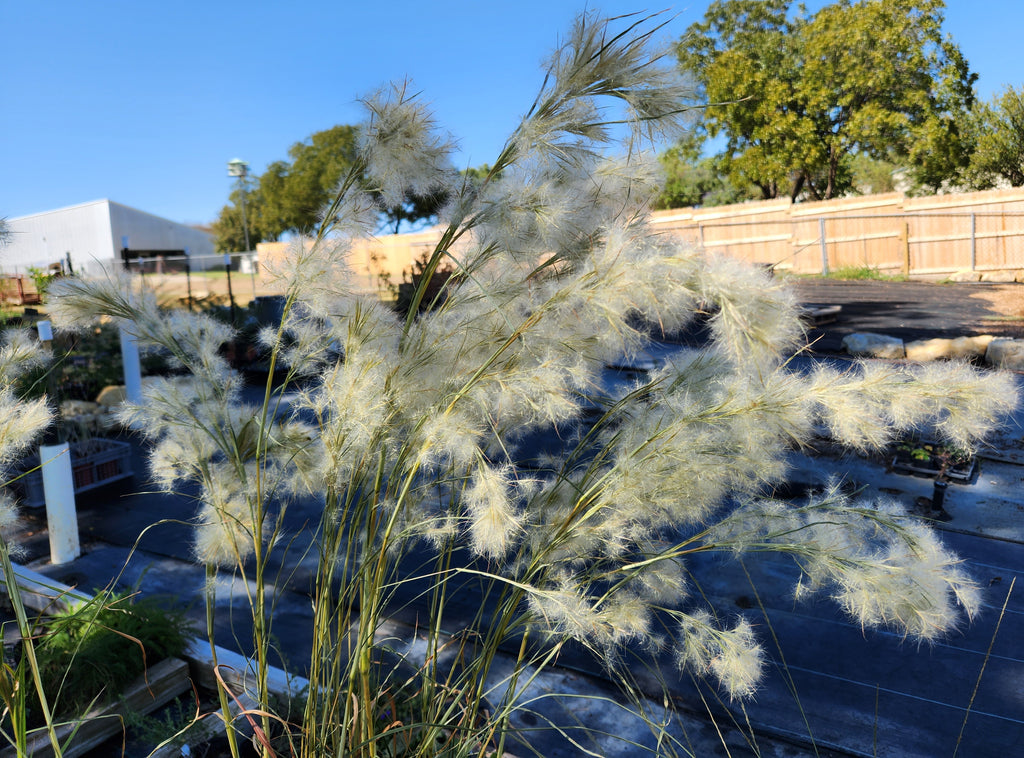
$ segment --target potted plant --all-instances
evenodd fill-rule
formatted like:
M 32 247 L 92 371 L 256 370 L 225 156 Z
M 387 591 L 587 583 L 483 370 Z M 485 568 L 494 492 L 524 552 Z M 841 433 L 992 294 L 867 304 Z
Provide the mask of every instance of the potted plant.
M 949 480 L 966 482 L 972 479 L 977 469 L 977 461 L 976 457 L 959 448 L 930 440 L 911 436 L 899 441 L 896 445 L 892 465 L 894 471 L 930 477 L 940 480 Z

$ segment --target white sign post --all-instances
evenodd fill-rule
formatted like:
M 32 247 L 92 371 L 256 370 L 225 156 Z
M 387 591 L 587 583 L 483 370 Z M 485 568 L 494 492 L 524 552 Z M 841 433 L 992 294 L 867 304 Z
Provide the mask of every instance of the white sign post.
M 122 326 L 120 330 L 120 339 L 125 387 L 125 396 L 128 401 L 137 404 L 142 402 L 141 362 L 137 338 Z
M 52 563 L 56 565 L 72 561 L 81 555 L 70 450 L 67 442 L 40 445 L 40 460 Z M 40 341 L 48 346 L 52 343 L 52 328 L 49 321 L 39 321 L 37 327 Z
M 41 445 L 40 454 L 51 558 L 51 564 L 58 565 L 72 561 L 81 555 L 70 451 L 68 443 L 64 442 L 56 445 Z

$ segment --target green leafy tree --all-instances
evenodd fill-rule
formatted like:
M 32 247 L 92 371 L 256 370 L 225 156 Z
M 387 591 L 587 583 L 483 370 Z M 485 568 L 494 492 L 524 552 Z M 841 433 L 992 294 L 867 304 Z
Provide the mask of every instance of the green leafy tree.
M 214 244 L 216 252 L 233 252 L 246 250 L 246 227 L 247 225 L 249 247 L 254 247 L 257 242 L 276 239 L 281 232 L 266 215 L 266 207 L 260 187 L 245 190 L 245 216 L 243 224 L 242 199 L 243 190 L 237 187 L 230 195 L 231 202 L 222 208 L 217 218 L 211 225 L 214 237 Z
M 1024 88 L 1018 89 L 1007 87 L 1004 92 L 989 103 L 977 103 L 970 122 L 974 148 L 970 163 L 965 173 L 965 184 L 973 189 L 987 189 L 995 186 L 1002 180 L 1015 187 L 1024 185 Z
M 276 161 L 270 164 L 246 195 L 246 211 L 251 242 L 277 239 L 285 232 L 307 233 L 319 224 L 322 211 L 330 202 L 343 178 L 354 175 L 362 188 L 370 191 L 380 215 L 381 227 L 398 233 L 402 224 L 433 218 L 447 200 L 447 194 L 434 191 L 407 191 L 399 202 L 386 203 L 381 193 L 373 191 L 359 157 L 360 129 L 350 125 L 339 125 L 313 134 L 306 140 L 293 144 L 289 151 L 290 161 Z M 232 202 L 224 207 L 214 225 L 217 250 L 238 250 L 244 247 L 240 191 L 232 192 Z
M 267 228 L 273 239 L 277 239 L 283 232 L 293 227 L 289 216 L 289 204 L 286 200 L 288 193 L 286 186 L 288 180 L 290 165 L 287 161 L 276 161 L 271 163 L 258 179 L 257 191 L 262 201 L 262 212 L 267 222 Z
M 853 186 L 856 192 L 860 194 L 877 194 L 897 191 L 897 177 L 901 171 L 901 167 L 888 161 L 873 158 L 864 154 L 858 154 L 852 157 L 850 164 Z
M 757 198 L 759 194 L 756 188 L 751 185 L 744 187 L 737 187 L 720 171 L 714 158 L 707 157 L 696 161 L 686 156 L 680 148 L 674 147 L 659 156 L 659 160 L 665 172 L 665 186 L 655 202 L 656 209 L 727 205 Z
M 480 184 L 486 181 L 489 176 L 491 181 L 500 177 L 500 173 L 491 177 L 492 169 L 491 165 L 486 163 L 476 167 L 470 167 L 463 170 L 462 175 L 473 182 Z
M 968 152 L 958 126 L 972 104 L 974 76 L 958 47 L 941 32 L 944 3 L 940 0 L 840 0 L 807 17 L 802 6 L 793 14 L 790 0 L 720 0 L 710 5 L 703 21 L 692 25 L 676 50 L 682 66 L 695 74 L 704 101 L 714 104 L 706 109 L 699 135 L 705 138 L 724 136 L 727 142 L 718 157 L 720 167 L 738 185 L 755 184 L 765 199 L 782 196 L 829 199 L 853 188 L 852 155 L 861 154 L 876 159 L 908 163 L 921 183 L 936 187 L 966 165 Z
M 411 192 L 407 193 L 403 202 L 389 207 L 381 207 L 382 220 L 382 228 L 389 229 L 392 234 L 399 234 L 402 223 L 414 223 L 435 218 L 450 196 L 442 190 L 434 193 L 418 194 Z M 379 206 L 381 202 L 378 194 L 376 198 Z
M 350 125 L 338 125 L 311 135 L 307 140 L 293 144 L 289 151 L 290 163 L 278 162 L 271 164 L 259 180 L 268 208 L 268 215 L 278 223 L 280 233 L 286 231 L 305 232 L 316 227 L 322 210 L 329 202 L 338 184 L 357 161 L 358 129 Z

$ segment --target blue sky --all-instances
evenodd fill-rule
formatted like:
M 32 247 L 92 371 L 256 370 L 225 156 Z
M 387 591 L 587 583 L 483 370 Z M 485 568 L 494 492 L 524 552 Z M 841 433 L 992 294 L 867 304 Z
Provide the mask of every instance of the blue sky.
M 410 78 L 460 145 L 459 165 L 477 165 L 491 161 L 519 116 L 528 108 L 542 79 L 541 63 L 584 3 L 565 0 L 333 1 L 189 0 L 168 3 L 110 0 L 0 0 L 0 93 L 0 217 L 14 217 L 105 197 L 186 224 L 213 221 L 231 189 L 225 163 L 242 157 L 256 174 L 272 161 L 286 158 L 289 146 L 316 131 L 361 120 L 357 99 L 390 80 Z M 1024 58 L 1021 54 L 1024 4 L 1021 0 L 947 0 L 946 27 L 979 75 L 977 91 L 986 100 L 1006 86 L 1024 84 Z M 703 15 L 708 0 L 663 5 L 634 0 L 592 0 L 589 7 L 613 14 L 668 7 L 674 15 L 664 34 L 673 40 Z M 807 2 L 812 10 L 825 2 Z

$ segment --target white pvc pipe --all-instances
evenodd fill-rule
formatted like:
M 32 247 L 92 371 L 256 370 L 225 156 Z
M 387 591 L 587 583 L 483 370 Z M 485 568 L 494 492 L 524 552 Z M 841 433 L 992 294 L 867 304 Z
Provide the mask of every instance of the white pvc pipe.
M 142 402 L 141 366 L 137 337 L 120 327 L 120 340 L 122 355 L 126 399 L 130 402 L 138 404 Z
M 56 565 L 72 561 L 81 555 L 75 502 L 73 477 L 69 445 L 65 442 L 55 445 L 44 445 L 39 448 L 51 554 L 51 563 Z

